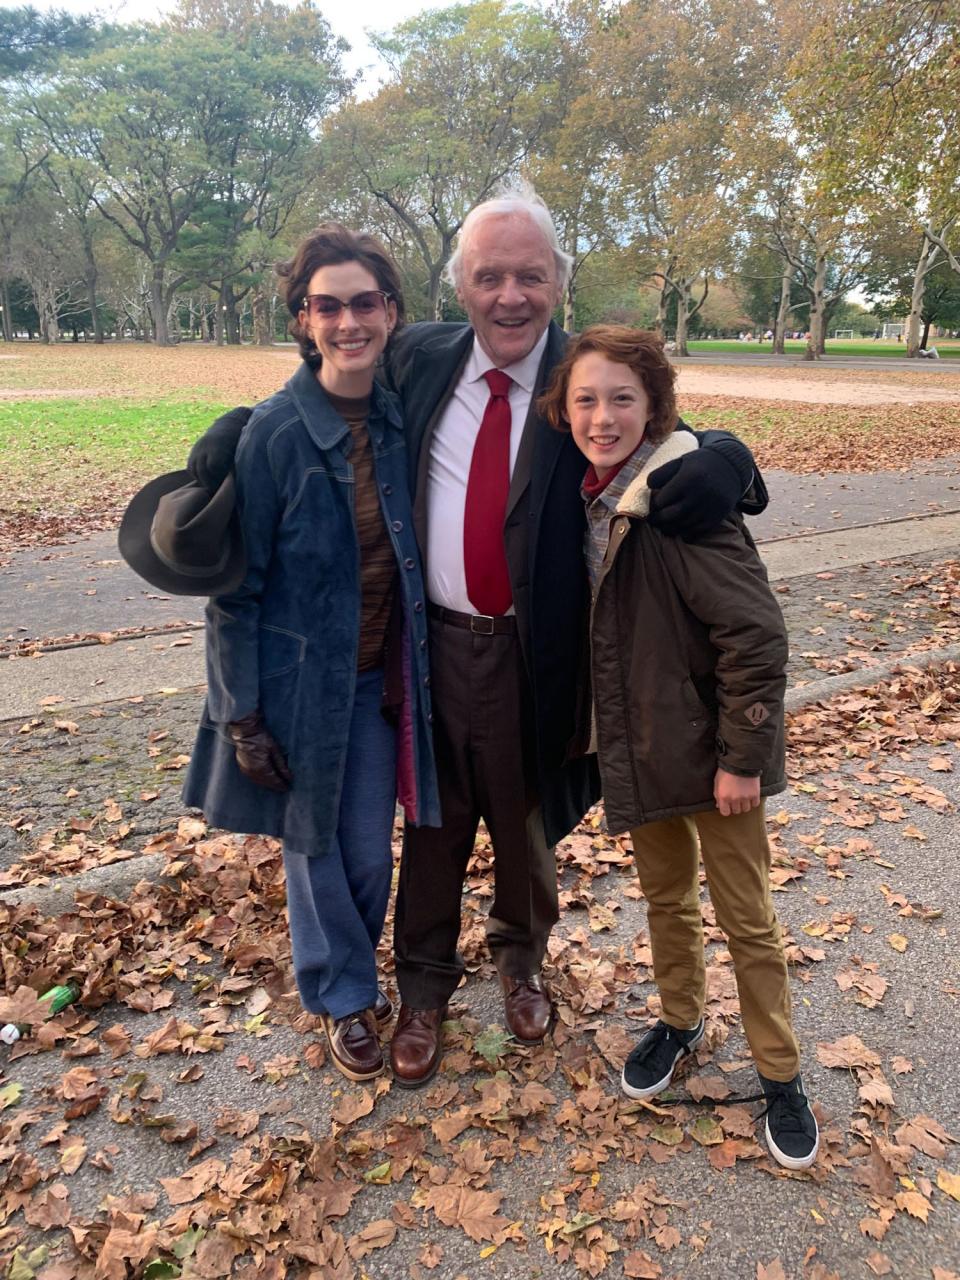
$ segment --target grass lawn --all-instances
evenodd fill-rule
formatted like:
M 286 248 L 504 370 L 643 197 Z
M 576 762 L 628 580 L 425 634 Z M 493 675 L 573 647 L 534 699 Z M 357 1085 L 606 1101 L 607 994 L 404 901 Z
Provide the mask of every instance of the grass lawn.
M 4 512 L 81 510 L 96 502 L 106 506 L 122 501 L 141 483 L 162 471 L 182 468 L 191 445 L 215 417 L 231 406 L 221 401 L 165 398 L 135 403 L 113 399 L 53 399 L 0 402 L 0 470 L 4 476 Z
M 826 355 L 840 357 L 858 356 L 905 359 L 905 346 L 889 340 L 844 340 L 828 339 L 826 343 Z M 726 353 L 753 354 L 771 353 L 771 342 L 742 342 L 735 340 L 691 340 L 688 345 L 691 351 L 722 354 Z M 931 339 L 929 344 L 936 347 L 942 359 L 960 359 L 960 340 L 950 339 Z M 784 354 L 801 356 L 806 348 L 805 340 L 786 340 Z M 925 367 L 928 361 L 920 359 L 916 363 Z

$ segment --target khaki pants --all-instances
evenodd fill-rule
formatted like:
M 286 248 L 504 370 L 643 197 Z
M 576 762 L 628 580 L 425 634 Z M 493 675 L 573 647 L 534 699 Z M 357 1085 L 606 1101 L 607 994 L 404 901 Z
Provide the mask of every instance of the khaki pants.
M 789 984 L 780 931 L 773 907 L 769 881 L 770 854 L 762 805 L 748 813 L 723 817 L 716 810 L 654 822 L 631 831 L 640 883 L 646 898 L 655 980 L 660 990 L 664 1022 L 681 1030 L 695 1026 L 703 1014 L 705 1001 L 705 962 L 698 882 L 699 857 L 698 834 L 708 886 L 718 925 L 725 932 L 734 965 L 744 1028 L 756 1066 L 763 1075 L 778 1082 L 791 1079 L 799 1070 L 799 1047 L 792 1028 Z

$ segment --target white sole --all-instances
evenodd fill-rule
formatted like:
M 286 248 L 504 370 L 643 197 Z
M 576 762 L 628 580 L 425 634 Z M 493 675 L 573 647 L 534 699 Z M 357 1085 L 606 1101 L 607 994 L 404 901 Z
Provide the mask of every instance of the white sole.
M 819 1147 L 819 1130 L 817 1134 L 812 1152 L 806 1157 L 790 1157 L 776 1146 L 772 1138 L 769 1125 L 769 1119 L 765 1123 L 765 1139 L 770 1153 L 778 1164 L 789 1170 L 796 1171 L 802 1171 L 812 1166 L 815 1161 Z
M 643 1089 L 638 1088 L 629 1084 L 626 1079 L 625 1068 L 622 1070 L 620 1083 L 622 1092 L 633 1100 L 643 1100 L 652 1097 L 661 1092 L 669 1085 L 673 1078 L 678 1063 L 696 1049 L 703 1039 L 705 1034 L 705 1026 L 696 1038 L 687 1047 L 687 1052 L 681 1050 L 677 1055 L 667 1075 L 655 1084 Z

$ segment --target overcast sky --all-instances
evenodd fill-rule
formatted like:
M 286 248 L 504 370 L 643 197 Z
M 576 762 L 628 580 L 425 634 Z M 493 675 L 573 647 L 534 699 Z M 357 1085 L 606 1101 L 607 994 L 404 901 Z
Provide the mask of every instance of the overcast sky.
M 365 70 L 365 78 L 371 86 L 376 84 L 378 67 L 377 60 L 365 37 L 365 28 L 377 31 L 388 30 L 413 14 L 426 10 L 447 7 L 454 0 L 355 0 L 340 0 L 336 3 L 320 0 L 317 6 L 327 19 L 336 34 L 346 39 L 352 51 L 345 61 L 350 70 Z M 120 22 L 154 21 L 175 8 L 175 0 L 23 0 L 39 10 L 62 9 L 74 14 L 99 13 L 102 17 Z M 4 0 L 0 0 L 0 7 L 15 7 Z

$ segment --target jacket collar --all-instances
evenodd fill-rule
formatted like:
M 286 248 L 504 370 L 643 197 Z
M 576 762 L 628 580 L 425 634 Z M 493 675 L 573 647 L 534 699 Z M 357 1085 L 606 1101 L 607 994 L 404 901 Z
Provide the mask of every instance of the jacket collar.
M 699 446 L 698 438 L 690 431 L 676 430 L 662 442 L 648 459 L 640 471 L 627 487 L 616 506 L 616 513 L 643 518 L 649 514 L 650 498 L 650 490 L 647 481 L 653 470 L 690 452 L 696 451 Z
M 315 373 L 306 363 L 302 362 L 299 369 L 286 383 L 286 389 L 297 409 L 312 439 L 321 449 L 328 450 L 349 434 L 349 427 L 332 406 Z M 370 421 L 383 419 L 397 430 L 403 429 L 399 412 L 389 393 L 375 381 L 371 396 Z

